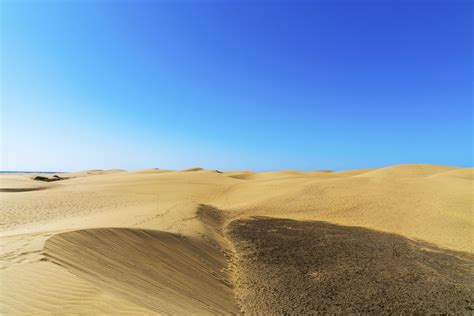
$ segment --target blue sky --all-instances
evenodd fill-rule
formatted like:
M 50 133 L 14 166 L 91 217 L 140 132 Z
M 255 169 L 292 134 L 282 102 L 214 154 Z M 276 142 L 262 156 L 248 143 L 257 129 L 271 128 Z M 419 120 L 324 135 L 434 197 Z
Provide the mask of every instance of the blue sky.
M 1 170 L 73 170 L 103 168 L 184 168 L 195 166 L 216 169 L 251 169 L 255 170 L 298 169 L 304 170 L 378 167 L 402 163 L 430 163 L 472 167 L 472 5 L 470 1 L 366 1 L 176 1 L 7 1 L 1 3 Z

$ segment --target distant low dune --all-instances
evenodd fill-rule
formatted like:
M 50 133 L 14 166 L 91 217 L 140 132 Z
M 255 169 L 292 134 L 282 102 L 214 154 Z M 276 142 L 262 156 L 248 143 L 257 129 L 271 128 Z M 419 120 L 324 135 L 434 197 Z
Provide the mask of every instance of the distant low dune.
M 183 170 L 185 172 L 201 171 L 205 169 L 197 167 L 196 167 L 192 167 L 194 168 L 191 168 Z

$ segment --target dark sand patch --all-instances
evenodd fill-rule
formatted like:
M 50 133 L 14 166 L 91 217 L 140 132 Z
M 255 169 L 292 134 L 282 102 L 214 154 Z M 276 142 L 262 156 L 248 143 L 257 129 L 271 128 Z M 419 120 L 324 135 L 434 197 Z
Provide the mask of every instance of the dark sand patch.
M 46 189 L 46 187 L 35 187 L 31 188 L 0 188 L 0 192 L 10 193 L 21 192 L 37 191 Z
M 50 182 L 59 181 L 67 179 L 68 178 L 61 177 L 57 175 L 53 175 L 52 177 L 42 176 L 37 176 L 33 178 L 33 180 L 38 181 Z
M 401 236 L 354 227 L 346 227 L 320 222 L 308 222 L 257 217 L 232 221 L 227 228 L 227 232 L 237 252 L 234 269 L 237 297 L 244 313 L 275 315 L 330 313 L 467 313 L 473 310 L 473 257 L 469 254 L 444 250 L 425 243 L 412 241 Z

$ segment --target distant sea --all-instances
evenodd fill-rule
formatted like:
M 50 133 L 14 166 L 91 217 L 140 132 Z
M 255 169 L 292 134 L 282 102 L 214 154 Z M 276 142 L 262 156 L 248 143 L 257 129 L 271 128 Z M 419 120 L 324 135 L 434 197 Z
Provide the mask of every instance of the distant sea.
M 7 174 L 24 173 L 35 173 L 52 174 L 63 173 L 65 172 L 53 171 L 0 171 L 0 174 Z

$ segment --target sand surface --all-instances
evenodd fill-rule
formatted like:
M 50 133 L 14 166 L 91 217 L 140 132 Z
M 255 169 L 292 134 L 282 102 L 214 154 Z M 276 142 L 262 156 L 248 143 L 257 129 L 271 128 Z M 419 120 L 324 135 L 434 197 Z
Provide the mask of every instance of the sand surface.
M 473 169 L 431 165 L 398 165 L 384 168 L 335 172 L 325 170 L 306 172 L 288 170 L 272 172 L 222 171 L 193 168 L 180 171 L 151 169 L 137 171 L 111 170 L 93 170 L 60 175 L 68 179 L 53 182 L 35 181 L 33 174 L 0 174 L 0 226 L 1 230 L 0 313 L 7 315 L 76 314 L 152 315 L 161 314 L 262 314 L 363 313 L 399 312 L 412 313 L 468 313 L 473 311 L 473 198 Z

